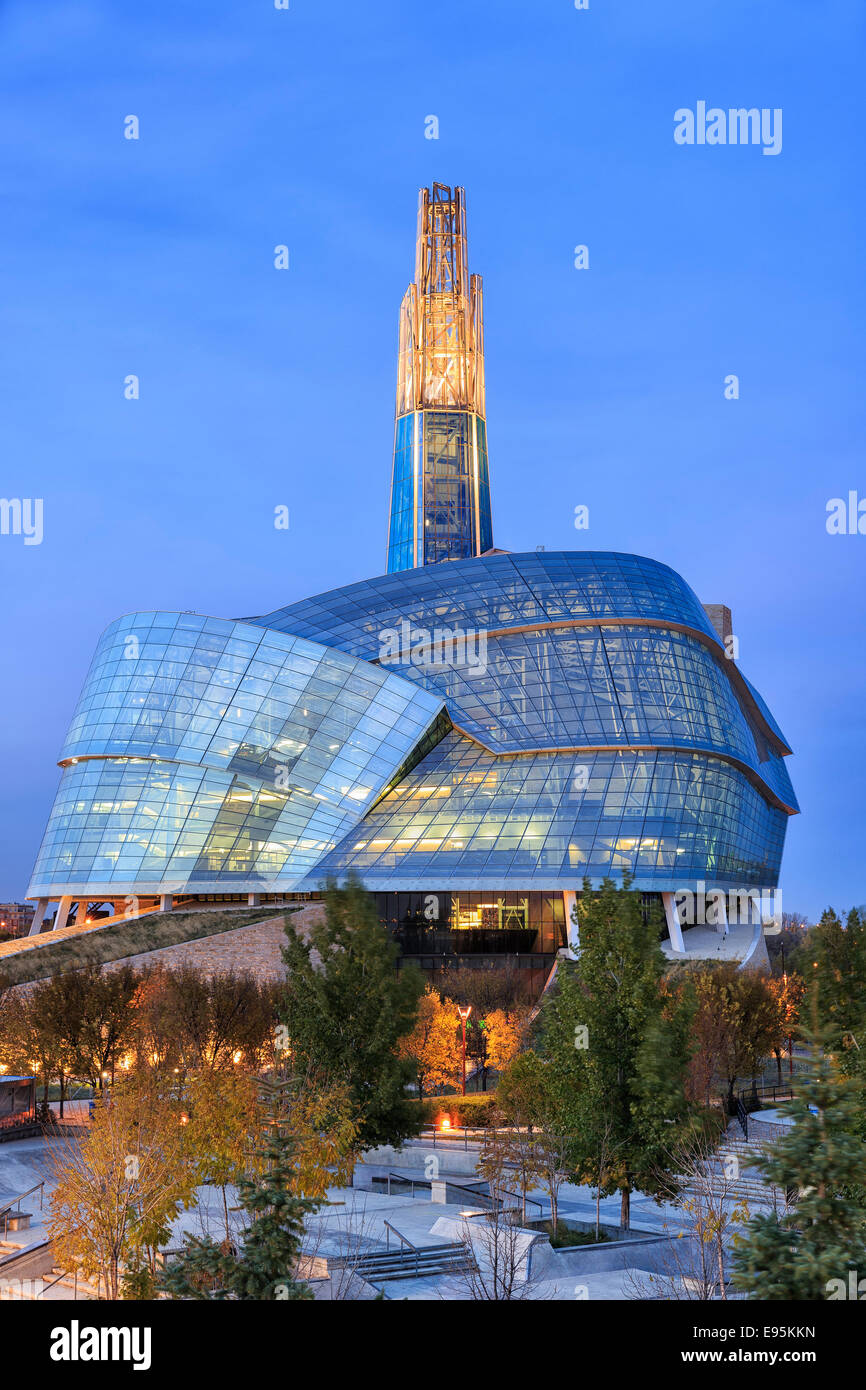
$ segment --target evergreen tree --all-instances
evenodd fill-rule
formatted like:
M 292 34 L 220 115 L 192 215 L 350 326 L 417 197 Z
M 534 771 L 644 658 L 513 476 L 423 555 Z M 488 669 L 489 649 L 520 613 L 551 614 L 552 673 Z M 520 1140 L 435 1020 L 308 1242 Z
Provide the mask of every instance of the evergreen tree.
M 663 1169 L 671 1144 L 671 1123 L 688 1119 L 684 1082 L 688 1053 L 687 1029 L 679 1000 L 661 989 L 666 964 L 658 943 L 659 923 L 643 921 L 640 896 L 625 878 L 621 888 L 606 879 L 596 894 L 585 879 L 579 911 L 580 951 L 578 962 L 564 977 L 556 993 L 542 1012 L 542 1051 L 554 1064 L 550 1087 L 559 1109 L 557 1129 L 572 1136 L 571 1164 L 575 1175 L 606 1193 L 621 1191 L 621 1225 L 627 1228 L 630 1220 L 630 1193 L 636 1187 L 647 1193 L 663 1192 Z
M 816 1001 L 818 1022 L 829 1046 L 838 1047 L 846 1035 L 855 1033 L 861 1046 L 866 1046 L 866 1038 L 859 1038 L 859 1033 L 866 1030 L 866 921 L 859 909 L 851 909 L 844 925 L 833 909 L 827 909 L 796 955 L 797 967 L 805 979 L 810 997 Z
M 287 917 L 285 958 L 288 976 L 281 1016 L 286 1026 L 294 1065 L 298 1071 L 316 1070 L 337 1083 L 347 1083 L 359 1121 L 356 1146 L 361 1149 L 383 1144 L 396 1144 L 419 1131 L 420 1116 L 405 1091 L 414 1078 L 414 1062 L 397 1054 L 399 1041 L 412 1031 L 424 986 L 422 974 L 414 967 L 397 968 L 398 948 L 379 921 L 373 901 L 357 878 L 349 878 L 342 888 L 330 881 L 325 894 L 325 921 L 309 929 L 306 940 Z
M 158 1288 L 173 1299 L 221 1301 L 226 1300 L 309 1300 L 313 1294 L 296 1275 L 306 1215 L 317 1208 L 318 1202 L 296 1194 L 298 1167 L 295 1138 L 285 1132 L 279 1099 L 280 1086 L 264 1086 L 269 1112 L 263 1141 L 253 1156 L 260 1170 L 237 1178 L 238 1204 L 252 1219 L 242 1232 L 238 1246 L 228 1240 L 218 1244 L 211 1239 L 186 1235 L 182 1255 L 168 1266 Z
M 860 1138 L 853 1132 L 862 1109 L 862 1091 L 857 1081 L 844 1075 L 835 1056 L 822 1054 L 816 1035 L 812 1035 L 812 1068 L 795 1082 L 795 1097 L 787 1109 L 795 1123 L 757 1164 L 767 1179 L 798 1198 L 784 1215 L 764 1214 L 755 1216 L 734 1248 L 734 1284 L 755 1299 L 780 1301 L 828 1299 L 837 1279 L 847 1283 L 849 1269 L 866 1272 L 866 1207 L 850 1194 L 862 1193 L 866 1180 L 866 1151 Z

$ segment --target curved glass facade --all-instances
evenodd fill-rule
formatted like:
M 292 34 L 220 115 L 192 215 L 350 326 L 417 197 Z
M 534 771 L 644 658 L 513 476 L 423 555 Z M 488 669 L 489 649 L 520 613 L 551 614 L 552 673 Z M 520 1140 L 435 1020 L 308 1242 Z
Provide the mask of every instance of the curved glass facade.
M 311 598 L 263 617 L 236 622 L 183 614 L 135 614 L 111 625 L 100 641 L 62 753 L 64 772 L 29 894 L 87 893 L 318 889 L 325 875 L 355 870 L 377 892 L 564 890 L 627 871 L 643 891 L 677 891 L 696 881 L 727 888 L 776 886 L 788 815 L 798 809 L 783 760 L 789 749 L 763 702 L 730 659 L 692 590 L 668 567 L 633 555 L 548 553 L 486 556 L 388 575 Z M 418 657 L 417 637 L 449 632 L 446 655 Z M 450 660 L 455 631 L 474 642 L 473 662 Z M 403 632 L 409 645 L 383 647 L 383 635 Z
M 776 883 L 788 815 L 768 803 L 738 770 L 713 757 L 668 752 L 539 754 L 530 757 L 498 758 L 452 732 L 323 860 L 319 870 L 339 876 L 355 870 L 370 889 L 398 891 L 447 885 L 455 891 L 515 884 L 528 889 L 578 887 L 584 876 L 594 880 L 629 873 L 640 889 L 664 891 L 702 880 L 729 887 L 765 886 Z

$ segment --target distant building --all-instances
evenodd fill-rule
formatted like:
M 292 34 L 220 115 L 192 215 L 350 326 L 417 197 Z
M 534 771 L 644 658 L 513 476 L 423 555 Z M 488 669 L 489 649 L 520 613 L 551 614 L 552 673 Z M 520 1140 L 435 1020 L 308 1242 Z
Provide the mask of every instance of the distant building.
M 0 933 L 11 933 L 17 936 L 22 936 L 27 934 L 33 921 L 35 910 L 33 906 L 25 903 L 9 902 L 11 903 L 0 903 Z

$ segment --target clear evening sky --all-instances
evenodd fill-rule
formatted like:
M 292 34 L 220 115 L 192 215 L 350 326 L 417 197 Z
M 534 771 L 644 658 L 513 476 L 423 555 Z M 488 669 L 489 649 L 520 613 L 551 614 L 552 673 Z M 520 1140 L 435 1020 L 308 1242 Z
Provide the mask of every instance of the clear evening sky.
M 863 6 L 860 0 L 618 0 L 592 0 L 586 12 L 566 0 L 294 0 L 285 12 L 268 0 L 148 0 L 148 4 L 0 2 L 3 131 L 1 496 L 44 499 L 43 543 L 0 535 L 3 680 L 0 899 L 23 897 L 59 776 L 55 761 L 98 635 L 111 618 L 133 609 L 188 609 L 224 616 L 250 615 L 384 570 L 399 302 L 411 276 L 417 187 L 435 180 L 467 187 L 471 268 L 484 276 L 489 430 L 495 544 L 513 550 L 586 548 L 639 552 L 673 565 L 704 600 L 731 606 L 743 670 L 763 693 L 797 753 L 788 763 L 804 813 L 790 823 L 782 875 L 784 906 L 816 914 L 864 901 L 864 536 L 827 534 L 827 501 L 866 489 L 863 455 Z M 675 144 L 674 111 L 706 106 L 783 109 L 783 149 Z M 127 375 L 140 377 L 140 400 L 123 399 Z M 589 270 L 574 269 L 574 246 L 589 246 Z M 274 269 L 276 245 L 289 246 L 290 270 Z M 578 504 L 589 506 L 590 530 L 573 529 Z M 290 507 L 288 532 L 273 527 L 277 505 Z M 140 140 L 124 139 L 126 116 L 140 118 Z M 724 399 L 727 375 L 739 376 L 740 399 Z M 439 140 L 424 139 L 428 115 L 439 117 Z

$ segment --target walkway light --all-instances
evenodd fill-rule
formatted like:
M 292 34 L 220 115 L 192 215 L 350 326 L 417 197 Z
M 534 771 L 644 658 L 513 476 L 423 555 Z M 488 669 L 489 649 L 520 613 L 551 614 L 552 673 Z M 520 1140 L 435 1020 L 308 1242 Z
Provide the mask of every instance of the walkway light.
M 472 1011 L 472 1005 L 458 1006 L 458 1013 L 461 1019 L 462 1031 L 462 1095 L 465 1096 L 466 1092 L 466 1023 Z

